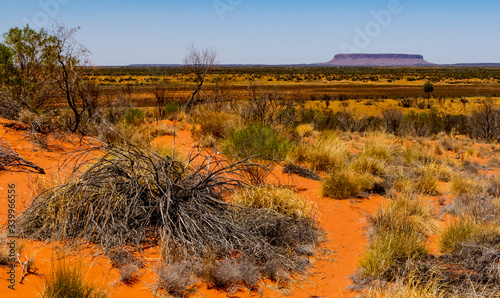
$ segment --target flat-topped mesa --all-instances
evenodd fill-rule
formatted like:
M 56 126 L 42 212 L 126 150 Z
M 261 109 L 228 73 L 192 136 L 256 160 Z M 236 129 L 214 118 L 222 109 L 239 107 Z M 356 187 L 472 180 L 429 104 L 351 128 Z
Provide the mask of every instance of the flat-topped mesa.
M 430 66 L 434 64 L 432 64 L 424 60 L 423 55 L 405 54 L 336 54 L 334 59 L 326 63 L 326 65 L 335 66 Z

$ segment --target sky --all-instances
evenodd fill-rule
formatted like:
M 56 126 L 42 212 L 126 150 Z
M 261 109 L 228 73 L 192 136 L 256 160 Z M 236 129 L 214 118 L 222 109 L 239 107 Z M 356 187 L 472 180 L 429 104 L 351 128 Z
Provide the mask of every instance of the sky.
M 331 60 L 336 53 L 389 53 L 422 54 L 427 61 L 440 64 L 489 62 L 500 63 L 500 23 L 497 18 L 500 11 L 500 0 L 463 0 L 302 0 L 113 0 L 0 0 L 0 33 L 4 33 L 13 27 L 21 27 L 27 24 L 36 29 L 43 27 L 49 30 L 57 23 L 70 27 L 81 27 L 76 39 L 92 52 L 91 58 L 93 65 L 164 64 L 182 64 L 189 45 L 193 44 L 200 48 L 212 48 L 216 51 L 219 64 L 296 64 L 325 62 Z

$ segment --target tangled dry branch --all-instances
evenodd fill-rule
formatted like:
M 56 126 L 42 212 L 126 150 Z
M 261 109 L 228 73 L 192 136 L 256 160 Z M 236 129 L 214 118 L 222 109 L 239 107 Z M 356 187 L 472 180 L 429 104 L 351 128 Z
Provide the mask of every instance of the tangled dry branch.
M 45 174 L 45 172 L 42 168 L 31 162 L 27 160 L 22 157 L 15 151 L 13 149 L 7 141 L 0 137 L 0 170 L 17 171 L 33 171 L 37 173 Z

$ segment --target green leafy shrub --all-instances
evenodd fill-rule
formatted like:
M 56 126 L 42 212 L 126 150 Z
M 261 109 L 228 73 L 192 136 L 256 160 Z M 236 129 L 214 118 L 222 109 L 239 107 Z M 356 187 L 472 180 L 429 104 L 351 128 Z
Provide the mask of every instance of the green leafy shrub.
M 139 125 L 144 123 L 144 113 L 140 109 L 134 108 L 130 108 L 125 114 L 124 116 L 125 122 L 128 125 Z
M 259 125 L 249 125 L 246 128 L 232 132 L 224 139 L 223 144 L 222 151 L 225 155 L 240 158 L 246 158 L 254 156 L 260 156 L 257 158 L 270 158 L 276 160 L 283 160 L 293 145 L 289 140 L 281 136 L 271 129 L 267 127 Z
M 167 103 L 164 107 L 164 109 L 165 115 L 169 115 L 178 112 L 180 109 L 180 105 L 179 103 L 174 101 L 174 102 Z

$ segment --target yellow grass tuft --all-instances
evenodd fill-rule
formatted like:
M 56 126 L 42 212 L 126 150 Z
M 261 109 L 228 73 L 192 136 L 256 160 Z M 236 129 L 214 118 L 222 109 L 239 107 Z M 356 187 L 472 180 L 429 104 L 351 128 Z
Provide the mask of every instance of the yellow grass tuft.
M 298 195 L 291 189 L 268 185 L 264 185 L 262 186 L 251 186 L 239 191 L 232 196 L 232 203 L 237 205 L 251 208 L 262 209 L 264 208 L 274 210 L 279 213 L 288 216 L 301 219 L 311 218 L 314 214 L 314 205 Z

